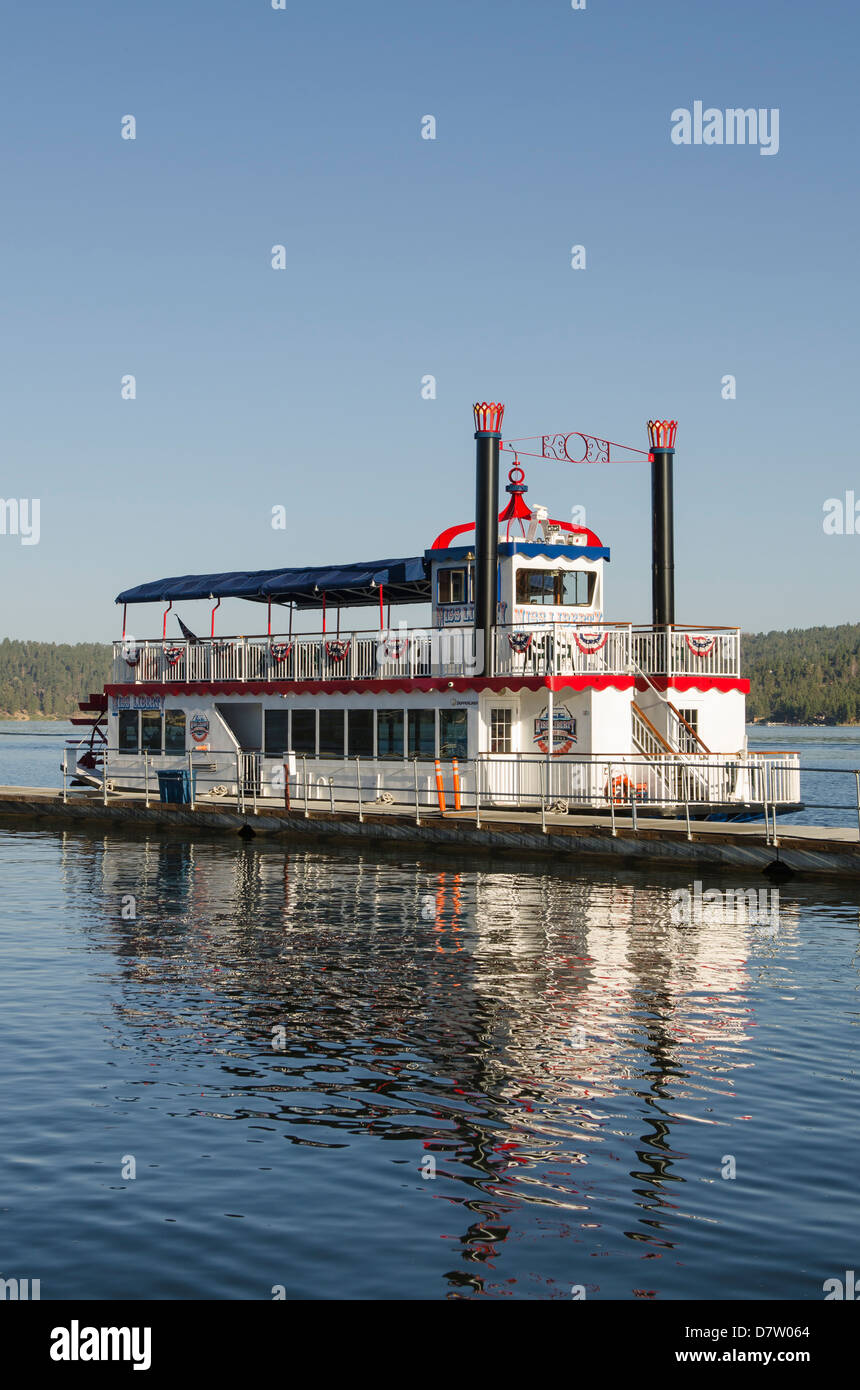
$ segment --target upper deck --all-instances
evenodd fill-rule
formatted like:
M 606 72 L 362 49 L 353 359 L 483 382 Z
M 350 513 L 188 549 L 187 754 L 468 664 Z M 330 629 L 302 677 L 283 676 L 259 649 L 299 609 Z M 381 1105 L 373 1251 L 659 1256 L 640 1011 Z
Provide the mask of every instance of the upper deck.
M 481 679 L 481 633 L 470 626 L 446 629 L 400 627 L 396 630 L 280 635 L 231 636 L 177 641 L 157 639 L 114 643 L 112 682 L 119 684 L 188 684 L 272 682 L 287 686 L 309 682 L 374 682 L 395 679 Z M 740 678 L 740 629 L 721 627 L 676 627 L 669 630 L 623 623 L 576 624 L 547 622 L 529 625 L 500 625 L 495 632 L 495 660 L 492 674 L 495 678 L 637 676 Z

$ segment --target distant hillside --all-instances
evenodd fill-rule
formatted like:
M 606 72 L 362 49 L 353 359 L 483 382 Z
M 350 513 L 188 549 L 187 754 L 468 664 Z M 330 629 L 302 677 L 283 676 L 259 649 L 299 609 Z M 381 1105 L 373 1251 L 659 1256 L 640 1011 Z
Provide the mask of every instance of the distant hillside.
M 744 635 L 742 645 L 742 670 L 752 683 L 747 708 L 750 719 L 765 719 L 793 723 L 860 723 L 860 624 Z M 112 649 L 106 644 L 60 644 L 4 640 L 0 642 L 0 717 L 66 717 L 77 712 L 77 701 L 92 691 L 100 690 L 109 677 Z
M 751 691 L 747 704 L 748 718 L 807 724 L 818 722 L 845 724 L 860 722 L 860 624 L 744 635 L 742 641 L 742 673 L 750 679 Z
M 78 712 L 78 700 L 93 692 L 100 691 L 110 675 L 112 648 L 105 644 L 86 643 L 71 645 L 3 639 L 0 643 L 0 719 L 26 715 L 31 718 L 48 717 L 64 718 Z

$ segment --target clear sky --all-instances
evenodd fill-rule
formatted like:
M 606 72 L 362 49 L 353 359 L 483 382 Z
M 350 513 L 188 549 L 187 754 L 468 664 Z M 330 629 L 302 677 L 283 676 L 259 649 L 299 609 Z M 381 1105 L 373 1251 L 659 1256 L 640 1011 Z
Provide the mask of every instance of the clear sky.
M 425 3 L 273 0 L 89 0 L 83 5 L 50 1 L 6 8 L 0 61 L 2 333 L 0 337 L 0 497 L 40 500 L 40 543 L 0 534 L 0 636 L 99 641 L 118 635 L 117 592 L 165 574 L 343 561 L 420 553 L 444 526 L 473 517 L 473 400 L 503 399 L 511 437 L 582 428 L 645 449 L 648 416 L 677 416 L 676 571 L 678 621 L 784 627 L 860 620 L 857 587 L 860 535 L 825 535 L 823 502 L 860 486 L 857 455 L 857 59 L 860 18 L 851 0 L 586 0 L 441 0 Z M 607 575 L 607 616 L 646 623 L 651 615 L 648 465 L 589 468 L 532 460 L 529 499 L 564 517 L 577 502 L 614 556 Z M 673 144 L 672 111 L 708 107 L 779 109 L 779 153 L 763 156 L 759 146 Z M 137 635 L 157 629 L 157 611 L 144 609 Z M 185 605 L 184 620 L 202 630 L 202 605 Z M 586 247 L 586 269 L 571 269 L 571 246 Z M 272 529 L 272 507 L 287 506 L 287 529 Z M 136 117 L 136 140 L 120 138 L 124 115 Z M 424 376 L 437 378 L 436 400 L 421 399 Z M 286 247 L 286 269 L 271 268 L 273 245 Z M 120 397 L 125 375 L 136 377 L 136 400 Z M 425 115 L 436 118 L 436 140 L 420 137 Z M 722 398 L 724 376 L 736 377 L 736 400 Z

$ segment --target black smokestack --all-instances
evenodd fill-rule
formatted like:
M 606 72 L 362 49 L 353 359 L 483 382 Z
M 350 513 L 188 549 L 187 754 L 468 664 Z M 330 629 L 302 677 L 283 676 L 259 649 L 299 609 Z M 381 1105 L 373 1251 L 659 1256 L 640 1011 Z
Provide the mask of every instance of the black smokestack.
M 475 601 L 475 628 L 483 630 L 483 675 L 494 675 L 494 647 L 497 612 L 499 452 L 504 405 L 484 402 L 474 405 L 476 452 L 476 518 Z
M 674 563 L 673 467 L 677 421 L 648 421 L 651 462 L 652 500 L 652 623 L 655 628 L 673 626 L 675 622 Z

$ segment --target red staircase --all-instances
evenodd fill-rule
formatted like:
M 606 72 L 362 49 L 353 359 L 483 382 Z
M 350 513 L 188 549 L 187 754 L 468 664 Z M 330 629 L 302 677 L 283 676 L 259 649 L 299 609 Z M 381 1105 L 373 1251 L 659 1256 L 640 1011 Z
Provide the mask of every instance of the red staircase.
M 93 777 L 100 777 L 104 759 L 104 750 L 107 746 L 107 695 L 103 693 L 90 693 L 88 699 L 77 702 L 82 714 L 71 718 L 70 722 L 76 726 L 82 726 L 90 729 L 89 739 L 85 734 L 79 739 L 66 739 L 67 747 L 74 752 L 68 760 L 69 771 L 73 771 L 77 768 Z

